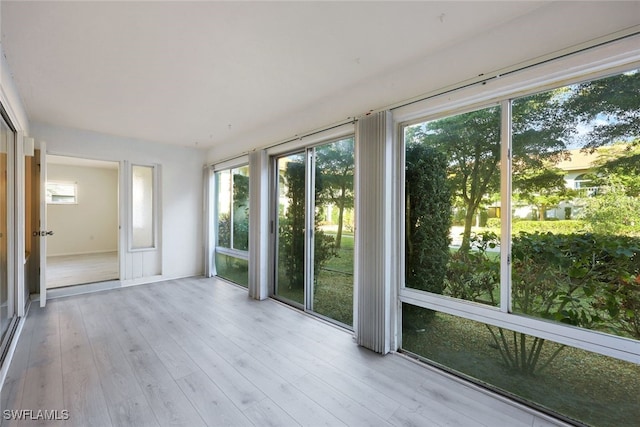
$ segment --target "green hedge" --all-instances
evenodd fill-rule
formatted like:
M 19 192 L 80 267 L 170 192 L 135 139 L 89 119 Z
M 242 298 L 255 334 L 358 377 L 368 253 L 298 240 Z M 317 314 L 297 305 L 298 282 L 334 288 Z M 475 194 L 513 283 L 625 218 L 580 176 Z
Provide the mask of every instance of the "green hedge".
M 624 336 L 640 339 L 640 238 L 626 236 L 602 235 L 587 233 L 560 234 L 524 232 L 514 236 L 512 244 L 512 299 L 515 312 Z M 500 263 L 486 249 L 499 245 L 499 239 L 494 233 L 489 232 L 472 236 L 476 250 L 468 253 L 457 253 L 451 257 L 448 267 L 444 294 L 478 302 L 493 300 L 500 283 Z
M 586 231 L 588 226 L 585 221 L 577 220 L 565 220 L 543 221 L 533 221 L 526 220 L 522 221 L 516 221 L 512 222 L 512 233 L 516 235 L 522 232 L 529 233 L 547 233 L 549 232 L 555 234 L 572 234 Z M 487 228 L 499 235 L 500 232 L 500 218 L 492 218 L 487 221 Z

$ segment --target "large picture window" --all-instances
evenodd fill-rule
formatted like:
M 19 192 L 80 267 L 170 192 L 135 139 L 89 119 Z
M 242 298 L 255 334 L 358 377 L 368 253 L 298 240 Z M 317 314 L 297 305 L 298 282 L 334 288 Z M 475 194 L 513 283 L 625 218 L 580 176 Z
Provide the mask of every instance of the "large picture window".
M 403 348 L 448 368 L 536 404 L 588 424 L 633 424 L 640 416 L 640 406 L 632 404 L 640 391 L 640 210 L 640 72 L 635 70 L 503 101 L 499 104 L 404 126 L 405 172 L 405 267 L 402 310 Z M 562 399 L 549 398 L 546 382 L 557 377 L 568 383 Z M 579 363 L 584 374 L 592 378 L 589 391 L 580 391 L 582 380 L 572 364 Z M 584 411 L 586 401 L 607 402 Z M 621 386 L 631 393 L 618 395 L 615 390 Z M 596 375 L 603 369 L 609 370 L 607 375 Z
M 249 167 L 245 166 L 215 172 L 216 204 L 216 251 L 215 262 L 217 275 L 244 286 L 248 286 L 249 207 Z

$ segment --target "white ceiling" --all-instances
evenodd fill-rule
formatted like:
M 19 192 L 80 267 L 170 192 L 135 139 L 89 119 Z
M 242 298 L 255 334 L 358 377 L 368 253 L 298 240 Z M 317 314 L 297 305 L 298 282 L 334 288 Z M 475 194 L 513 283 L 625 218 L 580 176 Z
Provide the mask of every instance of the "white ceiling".
M 468 78 L 636 25 L 640 16 L 639 2 L 284 2 L 1 2 L 2 47 L 31 121 L 153 141 L 190 146 L 247 148 L 262 146 L 430 91 Z

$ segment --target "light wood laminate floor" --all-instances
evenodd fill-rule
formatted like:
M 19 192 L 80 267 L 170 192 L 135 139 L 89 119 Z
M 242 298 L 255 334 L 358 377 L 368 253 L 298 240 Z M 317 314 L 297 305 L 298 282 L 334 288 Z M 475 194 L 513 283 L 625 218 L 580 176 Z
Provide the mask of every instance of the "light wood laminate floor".
M 382 356 L 355 345 L 351 334 L 272 300 L 258 301 L 249 299 L 245 290 L 216 279 L 192 278 L 50 300 L 44 310 L 32 304 L 2 391 L 2 409 L 67 409 L 70 420 L 44 423 L 37 425 L 96 426 L 311 426 L 546 426 L 551 422 L 397 354 Z M 3 425 L 31 425 L 37 423 L 4 421 Z
M 47 289 L 73 285 L 91 283 L 110 280 L 117 280 L 119 277 L 119 270 L 117 252 L 108 252 L 103 253 L 57 256 L 47 256 Z

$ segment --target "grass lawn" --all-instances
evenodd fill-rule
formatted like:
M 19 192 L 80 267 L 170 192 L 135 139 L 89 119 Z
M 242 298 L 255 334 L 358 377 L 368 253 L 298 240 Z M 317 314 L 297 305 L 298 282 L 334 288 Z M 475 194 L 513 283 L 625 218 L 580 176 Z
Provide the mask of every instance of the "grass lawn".
M 351 326 L 353 321 L 353 257 L 354 239 L 352 235 L 343 234 L 340 248 L 336 256 L 331 258 L 316 274 L 314 286 L 314 297 L 313 306 L 315 312 L 344 324 Z M 278 296 L 300 303 L 304 303 L 304 295 L 302 287 L 289 287 L 287 278 L 282 275 L 279 281 L 281 285 L 278 291 Z M 336 234 L 326 233 L 334 237 Z
M 533 375 L 527 375 L 507 369 L 486 325 L 469 320 L 437 312 L 423 332 L 403 329 L 403 348 L 456 371 L 497 387 L 507 392 L 536 403 L 551 410 L 568 416 L 589 425 L 602 426 L 636 426 L 640 418 L 640 365 L 631 363 L 570 347 L 564 347 L 550 365 L 540 372 Z M 546 341 L 541 354 L 540 367 L 560 345 Z

